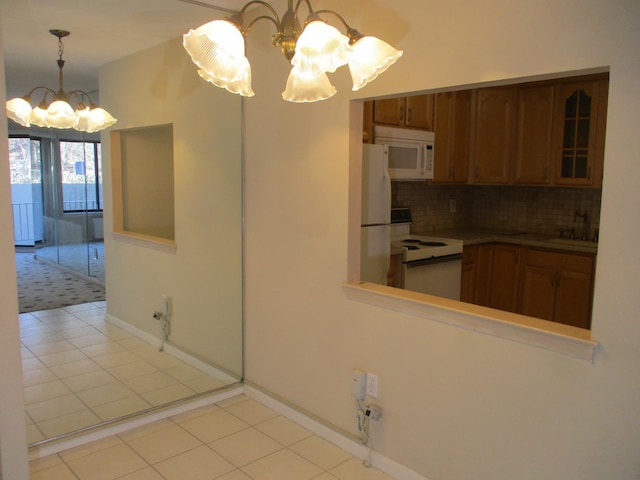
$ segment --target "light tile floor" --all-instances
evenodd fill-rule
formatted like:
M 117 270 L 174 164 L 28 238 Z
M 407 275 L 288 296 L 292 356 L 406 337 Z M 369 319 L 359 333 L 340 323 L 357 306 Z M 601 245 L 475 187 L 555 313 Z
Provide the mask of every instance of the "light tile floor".
M 300 480 L 394 480 L 375 468 L 366 468 L 360 460 L 258 402 L 242 395 L 221 402 L 184 413 L 164 420 L 54 455 L 35 460 L 30 463 L 31 480 Z
M 223 382 L 153 346 L 105 320 L 105 302 L 99 302 L 24 314 L 20 315 L 25 403 L 28 440 L 30 444 L 89 426 L 223 386 Z

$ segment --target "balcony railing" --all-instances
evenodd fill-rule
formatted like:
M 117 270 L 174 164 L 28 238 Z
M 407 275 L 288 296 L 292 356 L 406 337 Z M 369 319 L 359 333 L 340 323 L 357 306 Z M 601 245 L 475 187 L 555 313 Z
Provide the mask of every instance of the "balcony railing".
M 14 241 L 15 245 L 35 245 L 36 242 L 42 240 L 42 227 L 43 223 L 42 204 L 30 202 L 31 203 L 13 203 L 12 205 L 14 236 Z
M 80 200 L 76 201 L 63 201 L 63 209 L 65 212 L 76 211 L 85 211 L 85 209 L 89 211 L 98 211 L 98 205 L 97 201 L 89 201 Z

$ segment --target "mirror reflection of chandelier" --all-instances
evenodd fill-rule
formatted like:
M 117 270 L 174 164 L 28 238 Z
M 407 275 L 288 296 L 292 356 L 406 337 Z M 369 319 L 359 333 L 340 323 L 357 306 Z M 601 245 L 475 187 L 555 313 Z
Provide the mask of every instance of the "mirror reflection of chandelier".
M 342 16 L 331 10 L 313 10 L 309 0 L 302 0 L 298 0 L 294 9 L 292 0 L 288 0 L 288 8 L 281 19 L 270 4 L 259 0 L 247 2 L 239 13 L 223 20 L 214 20 L 188 32 L 183 38 L 183 44 L 193 61 L 199 68 L 198 73 L 204 79 L 233 93 L 249 97 L 254 95 L 251 85 L 251 69 L 245 53 L 245 38 L 254 24 L 260 20 L 269 20 L 276 26 L 276 32 L 272 38 L 274 46 L 279 46 L 292 67 L 282 96 L 284 100 L 302 103 L 327 99 L 336 93 L 335 87 L 330 83 L 327 73 L 331 73 L 341 66 L 348 65 L 353 82 L 353 91 L 359 90 L 396 62 L 402 53 L 376 37 L 364 36 L 349 26 Z M 270 15 L 260 15 L 244 26 L 243 15 L 248 7 L 256 4 L 269 10 Z M 346 35 L 320 18 L 327 13 L 335 16 L 346 29 Z M 309 13 L 302 27 L 298 16 L 298 9 L 303 1 L 306 5 Z
M 13 98 L 6 102 L 7 116 L 11 119 L 23 126 L 28 127 L 32 125 L 62 129 L 72 128 L 78 131 L 93 133 L 107 128 L 116 123 L 116 119 L 105 110 L 92 102 L 88 94 L 81 90 L 74 90 L 66 93 L 63 88 L 63 68 L 65 62 L 62 58 L 64 47 L 61 39 L 67 36 L 71 33 L 65 30 L 53 29 L 49 32 L 58 38 L 58 49 L 59 87 L 58 91 L 42 86 L 34 87 L 26 96 Z M 34 108 L 30 103 L 34 94 L 42 94 L 42 101 Z M 75 111 L 70 104 L 73 100 L 76 105 Z

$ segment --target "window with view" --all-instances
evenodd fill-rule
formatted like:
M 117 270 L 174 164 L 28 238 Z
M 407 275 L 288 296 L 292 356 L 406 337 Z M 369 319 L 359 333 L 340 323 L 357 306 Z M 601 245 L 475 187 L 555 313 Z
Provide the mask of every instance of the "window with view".
M 100 142 L 60 141 L 60 155 L 62 190 L 63 208 L 64 212 L 102 211 L 103 207 L 102 166 Z

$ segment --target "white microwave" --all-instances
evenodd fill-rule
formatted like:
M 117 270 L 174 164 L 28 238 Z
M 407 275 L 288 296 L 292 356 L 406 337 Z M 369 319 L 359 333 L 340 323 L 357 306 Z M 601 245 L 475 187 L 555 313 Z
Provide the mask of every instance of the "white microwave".
M 391 180 L 419 180 L 432 179 L 434 174 L 434 142 L 435 136 L 433 132 L 405 129 L 375 125 L 375 143 L 388 146 L 388 170 Z

